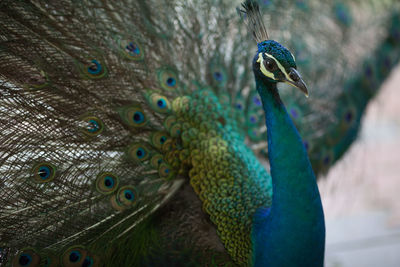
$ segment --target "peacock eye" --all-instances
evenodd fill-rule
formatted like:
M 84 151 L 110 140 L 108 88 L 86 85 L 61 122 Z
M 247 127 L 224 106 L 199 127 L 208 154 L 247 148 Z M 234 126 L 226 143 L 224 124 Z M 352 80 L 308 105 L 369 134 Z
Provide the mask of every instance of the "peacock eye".
M 294 82 L 296 82 L 300 80 L 300 78 L 296 73 L 292 72 L 291 73 L 290 71 L 289 76 Z
M 277 66 L 274 60 L 270 59 L 266 59 L 264 62 L 264 64 L 267 70 L 271 71 L 275 71 L 277 68 Z

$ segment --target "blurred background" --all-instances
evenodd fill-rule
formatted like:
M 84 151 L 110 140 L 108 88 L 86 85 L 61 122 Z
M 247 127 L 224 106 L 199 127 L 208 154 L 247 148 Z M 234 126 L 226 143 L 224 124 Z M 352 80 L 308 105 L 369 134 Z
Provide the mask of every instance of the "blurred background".
M 400 266 L 400 152 L 400 104 L 400 66 L 397 66 L 376 97 L 370 104 L 364 117 L 359 138 L 353 145 L 348 152 L 329 172 L 325 178 L 320 181 L 320 188 L 326 216 L 327 238 L 326 251 L 326 267 L 341 266 Z

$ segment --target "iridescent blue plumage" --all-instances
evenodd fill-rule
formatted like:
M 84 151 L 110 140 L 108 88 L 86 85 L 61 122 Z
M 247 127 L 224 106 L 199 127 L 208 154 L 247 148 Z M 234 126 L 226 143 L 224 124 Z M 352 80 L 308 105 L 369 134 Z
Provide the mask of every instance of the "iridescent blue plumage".
M 258 44 L 258 51 L 253 61 L 253 71 L 255 75 L 256 87 L 262 101 L 265 114 L 268 137 L 268 153 L 271 170 L 273 191 L 271 207 L 263 207 L 258 209 L 253 218 L 252 236 L 253 252 L 252 258 L 254 266 L 323 266 L 325 239 L 325 228 L 323 211 L 315 176 L 302 140 L 299 135 L 280 98 L 277 87 L 277 83 L 292 78 L 298 88 L 304 85 L 300 76 L 288 75 L 296 66 L 292 55 L 286 48 L 274 41 L 269 40 Z

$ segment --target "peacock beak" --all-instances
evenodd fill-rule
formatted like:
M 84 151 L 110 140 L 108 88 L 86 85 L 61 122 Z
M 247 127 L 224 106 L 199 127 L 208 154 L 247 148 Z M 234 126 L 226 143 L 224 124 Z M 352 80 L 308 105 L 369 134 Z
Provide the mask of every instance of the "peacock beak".
M 307 87 L 305 83 L 302 79 L 300 75 L 295 68 L 290 68 L 289 75 L 288 75 L 290 79 L 287 78 L 283 81 L 297 88 L 302 91 L 305 95 L 307 97 L 309 96 Z

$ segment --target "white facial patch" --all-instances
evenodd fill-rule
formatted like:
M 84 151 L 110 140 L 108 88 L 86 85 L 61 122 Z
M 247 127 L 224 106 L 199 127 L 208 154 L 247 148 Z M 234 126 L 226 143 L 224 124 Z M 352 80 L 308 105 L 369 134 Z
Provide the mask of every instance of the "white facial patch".
M 262 73 L 266 76 L 275 80 L 276 80 L 273 73 L 270 72 L 265 68 L 264 61 L 262 54 L 263 53 L 259 53 L 258 57 L 257 62 L 260 63 L 260 69 Z M 286 71 L 285 69 L 278 60 L 271 55 L 267 53 L 264 53 L 266 56 L 274 60 L 278 67 L 285 76 L 288 81 L 294 82 L 289 76 Z
M 290 52 L 292 57 L 294 61 L 296 61 L 295 58 L 295 56 Z
M 260 69 L 262 73 L 266 76 L 275 80 L 274 74 L 270 72 L 265 68 L 264 61 L 262 54 L 263 53 L 259 53 L 257 61 L 257 63 L 260 63 Z

